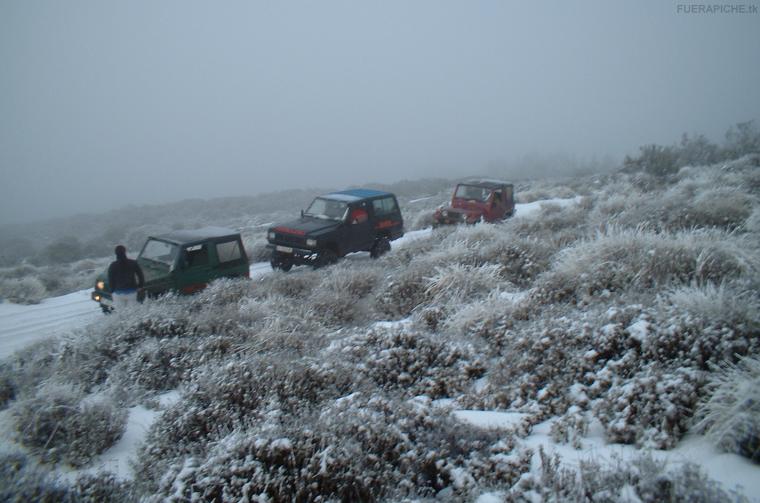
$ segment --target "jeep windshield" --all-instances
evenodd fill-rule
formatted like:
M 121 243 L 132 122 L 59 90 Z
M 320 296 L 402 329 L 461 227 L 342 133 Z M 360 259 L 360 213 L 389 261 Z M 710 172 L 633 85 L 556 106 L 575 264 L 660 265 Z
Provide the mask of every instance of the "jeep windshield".
M 144 259 L 171 267 L 174 263 L 178 250 L 178 245 L 171 243 L 150 238 L 144 246 L 138 258 L 140 259 Z
M 348 209 L 347 202 L 323 197 L 317 197 L 303 214 L 306 216 L 328 220 L 339 221 L 345 220 L 344 219 Z
M 476 200 L 481 202 L 485 202 L 491 194 L 491 190 L 483 187 L 473 185 L 459 184 L 455 192 L 455 197 L 470 200 Z

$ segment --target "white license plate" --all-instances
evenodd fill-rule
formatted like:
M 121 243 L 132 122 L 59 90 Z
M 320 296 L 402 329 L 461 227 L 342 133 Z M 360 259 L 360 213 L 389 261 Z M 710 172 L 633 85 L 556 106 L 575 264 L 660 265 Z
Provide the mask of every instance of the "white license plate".
M 277 251 L 285 253 L 292 253 L 294 248 L 277 245 L 276 248 Z

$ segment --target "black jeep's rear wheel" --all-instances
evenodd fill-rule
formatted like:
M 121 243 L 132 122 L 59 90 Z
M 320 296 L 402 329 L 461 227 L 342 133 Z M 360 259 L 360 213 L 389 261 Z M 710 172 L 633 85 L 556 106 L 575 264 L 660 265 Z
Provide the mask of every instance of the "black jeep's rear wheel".
M 370 252 L 371 258 L 378 258 L 384 254 L 391 250 L 390 241 L 385 237 L 377 238 Z

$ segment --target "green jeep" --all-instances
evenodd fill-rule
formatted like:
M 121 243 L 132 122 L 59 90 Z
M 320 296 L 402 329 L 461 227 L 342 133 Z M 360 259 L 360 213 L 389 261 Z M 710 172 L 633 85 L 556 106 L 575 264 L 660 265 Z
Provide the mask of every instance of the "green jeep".
M 249 277 L 249 268 L 248 259 L 239 233 L 233 230 L 216 227 L 206 227 L 194 230 L 180 230 L 148 238 L 137 259 L 145 278 L 143 295 L 154 297 L 170 291 L 189 294 L 205 288 L 208 283 L 215 279 L 223 277 Z M 112 297 L 108 282 L 107 270 L 97 277 L 95 288 L 91 295 L 91 299 L 99 303 L 104 312 L 109 313 L 113 308 Z

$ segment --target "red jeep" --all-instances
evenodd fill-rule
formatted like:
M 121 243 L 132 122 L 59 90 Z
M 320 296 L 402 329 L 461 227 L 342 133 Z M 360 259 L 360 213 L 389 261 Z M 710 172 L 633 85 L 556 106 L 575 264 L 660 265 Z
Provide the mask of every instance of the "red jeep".
M 479 180 L 459 183 L 456 187 L 449 206 L 442 206 L 437 209 L 434 215 L 434 227 L 442 225 L 464 223 L 473 224 L 480 221 L 493 222 L 512 216 L 515 210 L 514 195 L 514 188 L 512 184 L 495 180 Z

